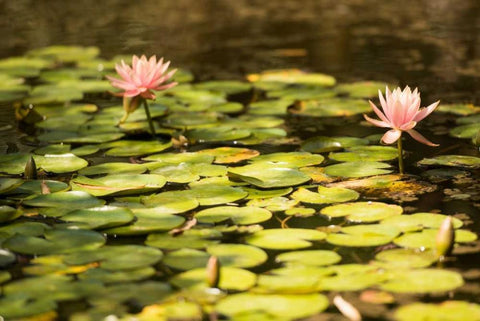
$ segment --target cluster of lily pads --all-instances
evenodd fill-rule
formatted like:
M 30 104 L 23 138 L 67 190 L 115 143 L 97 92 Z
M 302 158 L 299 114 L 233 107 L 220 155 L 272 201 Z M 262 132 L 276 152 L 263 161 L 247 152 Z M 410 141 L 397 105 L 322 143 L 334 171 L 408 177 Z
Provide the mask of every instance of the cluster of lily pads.
M 416 165 L 425 169 L 423 178 L 393 174 L 397 149 L 379 144 L 379 134 L 363 137 L 316 135 L 304 140 L 291 134 L 290 119 L 335 123 L 335 117 L 356 117 L 371 110 L 365 98 L 375 97 L 384 84 L 371 81 L 338 85 L 332 76 L 291 70 L 270 71 L 249 75 L 247 81 L 236 80 L 195 82 L 192 73 L 179 69 L 174 79 L 181 84 L 160 94 L 150 108 L 156 127 L 156 140 L 148 134 L 148 123 L 143 112 L 133 113 L 126 122 L 118 125 L 122 112 L 121 102 L 105 93 L 113 89 L 103 77 L 112 73 L 117 57 L 109 61 L 99 58 L 98 48 L 56 46 L 32 50 L 24 56 L 0 60 L 0 101 L 14 105 L 18 121 L 31 125 L 36 133 L 27 140 L 33 146 L 30 153 L 8 153 L 0 156 L 0 258 L 2 293 L 0 300 L 0 315 L 9 320 L 39 317 L 53 321 L 61 310 L 71 320 L 100 320 L 112 315 L 122 320 L 200 320 L 207 315 L 234 320 L 293 320 L 336 310 L 330 302 L 332 294 L 341 292 L 354 301 L 395 307 L 395 311 L 371 317 L 400 320 L 422 320 L 440 315 L 446 320 L 480 320 L 479 303 L 449 299 L 445 294 L 455 295 L 466 282 L 461 271 L 436 265 L 440 257 L 435 250 L 435 238 L 446 214 L 405 210 L 404 202 L 415 200 L 421 194 L 436 191 L 438 183 L 456 184 L 455 180 L 480 167 L 480 157 L 460 155 L 444 155 L 423 159 Z M 478 107 L 467 105 L 443 105 L 440 111 L 461 114 L 450 135 L 478 142 Z M 453 255 L 478 251 L 477 234 L 469 230 L 465 217 L 453 218 L 456 242 Z M 440 295 L 444 302 L 401 304 L 395 297 L 403 293 Z M 221 261 L 218 286 L 208 285 L 206 266 L 211 255 Z

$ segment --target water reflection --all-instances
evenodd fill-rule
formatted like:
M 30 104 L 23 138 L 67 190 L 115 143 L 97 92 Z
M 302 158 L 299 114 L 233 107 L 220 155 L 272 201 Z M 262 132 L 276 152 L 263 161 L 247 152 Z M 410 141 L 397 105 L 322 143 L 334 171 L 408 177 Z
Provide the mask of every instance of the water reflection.
M 456 1 L 450 0 L 424 1 L 363 1 L 359 0 L 337 1 L 332 0 L 280 1 L 241 0 L 237 1 L 197 0 L 158 1 L 152 0 L 137 2 L 118 0 L 99 1 L 87 0 L 71 2 L 56 0 L 47 1 L 19 0 L 0 3 L 0 30 L 3 35 L 0 50 L 2 56 L 18 55 L 29 49 L 54 44 L 97 45 L 107 57 L 120 53 L 142 53 L 164 55 L 181 65 L 192 68 L 201 79 L 242 77 L 244 73 L 270 68 L 300 67 L 334 74 L 342 80 L 365 79 L 378 79 L 421 87 L 426 92 L 436 97 L 441 93 L 443 101 L 453 100 L 474 101 L 479 97 L 475 92 L 480 68 L 478 30 L 480 25 L 478 12 L 480 4 L 474 0 Z

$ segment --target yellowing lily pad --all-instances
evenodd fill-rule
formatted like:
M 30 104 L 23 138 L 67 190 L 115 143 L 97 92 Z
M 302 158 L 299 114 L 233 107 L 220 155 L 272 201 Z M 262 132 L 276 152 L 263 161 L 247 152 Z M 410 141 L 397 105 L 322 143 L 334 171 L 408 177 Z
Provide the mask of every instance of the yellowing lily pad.
M 401 268 L 424 268 L 429 266 L 436 262 L 438 258 L 433 251 L 426 250 L 422 251 L 413 249 L 392 249 L 388 250 L 382 251 L 375 256 L 376 262 L 373 262 L 388 269 Z
M 455 301 L 445 301 L 439 304 L 431 303 L 420 303 L 422 302 L 413 303 L 399 307 L 395 312 L 395 319 L 399 321 L 419 321 L 431 319 L 431 320 L 454 321 L 460 320 L 479 321 L 480 319 L 480 305 L 475 303 L 464 301 Z
M 221 222 L 227 220 L 231 220 L 234 224 L 245 225 L 253 224 L 262 222 L 267 220 L 271 218 L 272 213 L 266 209 L 258 207 L 248 206 L 244 207 L 226 206 L 219 206 L 205 209 L 196 213 L 195 216 L 199 222 L 214 223 Z
M 220 267 L 220 273 L 219 288 L 226 290 L 246 291 L 256 283 L 256 275 L 249 271 L 243 269 L 232 267 Z M 206 282 L 207 272 L 205 268 L 197 268 L 176 275 L 169 281 L 174 285 L 181 288 L 206 288 L 207 286 Z
M 205 149 L 198 152 L 201 154 L 205 154 L 214 157 L 214 162 L 220 164 L 236 163 L 245 160 L 250 159 L 259 155 L 260 153 L 255 150 L 245 148 L 231 147 L 220 147 L 213 149 Z
M 289 229 L 271 229 L 259 231 L 247 237 L 246 242 L 251 245 L 257 246 L 262 248 L 284 250 L 299 249 L 312 246 L 311 241 L 319 241 L 325 239 L 326 235 L 324 232 L 309 229 L 291 228 Z
M 388 291 L 399 293 L 426 293 L 445 292 L 453 290 L 463 285 L 464 283 L 462 276 L 456 272 L 446 270 L 434 269 L 416 269 L 412 270 L 404 270 L 392 273 L 392 277 L 387 282 L 380 285 L 381 289 Z
M 329 87 L 335 85 L 336 82 L 334 77 L 325 74 L 315 73 L 307 73 L 297 69 L 286 69 L 282 70 L 270 70 L 264 71 L 259 74 L 251 74 L 246 77 L 251 82 L 277 82 L 289 84 L 314 85 Z
M 480 159 L 479 157 L 460 155 L 442 155 L 437 157 L 429 158 L 425 158 L 417 163 L 420 165 L 435 165 L 448 166 L 466 168 L 480 168 Z
M 355 202 L 353 203 L 339 204 L 326 207 L 319 212 L 330 217 L 346 217 L 349 221 L 360 222 L 374 222 L 393 216 L 401 215 L 403 211 L 402 207 L 397 205 L 389 204 L 378 202 Z
M 318 204 L 327 204 L 332 203 L 345 202 L 355 200 L 359 197 L 359 194 L 355 191 L 349 189 L 341 188 L 337 188 L 333 187 L 331 188 L 320 186 L 318 188 L 318 193 L 309 190 L 301 187 L 298 190 L 291 194 L 291 198 L 299 201 L 303 203 Z

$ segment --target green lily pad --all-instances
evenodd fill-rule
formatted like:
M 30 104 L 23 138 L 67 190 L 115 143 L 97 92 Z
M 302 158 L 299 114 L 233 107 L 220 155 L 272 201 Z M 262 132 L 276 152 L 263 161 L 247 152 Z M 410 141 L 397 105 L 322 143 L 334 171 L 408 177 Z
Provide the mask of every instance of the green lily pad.
M 237 94 L 251 90 L 252 86 L 251 84 L 244 82 L 232 80 L 222 80 L 218 81 L 208 81 L 195 84 L 194 88 L 201 90 L 207 90 L 215 92 L 218 92 L 229 95 L 233 94 Z
M 248 75 L 247 79 L 251 82 L 276 82 L 288 84 L 314 85 L 319 86 L 323 86 L 327 87 L 334 86 L 336 82 L 335 78 L 329 75 L 318 73 L 307 73 L 297 69 L 285 69 L 283 70 L 270 70 L 264 71 L 259 74 L 252 74 Z M 255 86 L 258 84 L 254 84 Z
M 244 138 L 250 136 L 250 131 L 247 129 L 237 129 L 227 125 L 223 126 L 224 125 L 210 128 L 198 128 L 187 131 L 185 135 L 190 141 L 202 143 L 207 142 L 233 141 Z
M 11 221 L 19 217 L 23 214 L 22 210 L 18 208 L 14 208 L 6 205 L 0 205 L 0 223 Z
M 168 182 L 175 183 L 189 183 L 200 179 L 200 175 L 194 172 L 194 168 L 188 163 L 182 163 L 177 165 L 171 164 L 161 163 L 156 166 L 150 172 L 154 174 L 158 174 L 163 176 Z M 212 166 L 214 165 L 208 164 L 204 164 Z M 154 167 L 150 165 L 149 167 Z
M 105 242 L 104 236 L 96 232 L 88 230 L 78 230 L 56 229 L 46 230 L 44 234 L 45 239 L 37 237 L 17 234 L 6 240 L 3 244 L 3 246 L 15 252 L 25 254 L 37 255 L 61 253 L 68 253 L 86 249 L 94 249 L 102 246 Z
M 49 299 L 41 298 L 32 299 L 25 296 L 19 296 L 6 296 L 0 299 L 0 311 L 2 311 L 2 316 L 8 320 L 32 317 L 53 311 L 57 308 L 57 304 L 53 300 Z
M 220 267 L 220 273 L 219 288 L 226 290 L 246 291 L 256 283 L 256 275 L 249 271 L 243 269 L 232 267 Z M 206 280 L 207 273 L 205 268 L 198 268 L 175 275 L 170 281 L 174 285 L 181 288 L 203 288 L 207 287 Z
M 251 200 L 247 203 L 247 206 L 254 206 L 266 208 L 270 211 L 274 212 L 281 211 L 285 211 L 292 208 L 297 205 L 300 201 L 290 199 L 285 197 L 272 197 L 268 198 L 255 198 Z
M 35 153 L 40 155 L 51 154 L 64 154 L 69 153 L 71 149 L 71 145 L 67 144 L 51 144 L 46 146 L 35 149 Z M 45 122 L 44 120 L 44 122 L 37 124 L 37 126 Z
M 309 229 L 291 228 L 289 229 L 271 229 L 259 231 L 251 235 L 247 236 L 246 241 L 248 244 L 268 249 L 280 249 L 284 250 L 299 249 L 309 247 L 313 244 L 309 241 L 319 241 L 326 238 L 326 233 Z
M 394 227 L 377 224 L 371 224 L 369 225 L 360 225 L 344 227 L 341 229 L 341 233 L 330 233 L 325 240 L 329 243 L 340 246 L 355 247 L 369 247 L 387 244 L 394 240 L 397 235 L 401 232 Z
M 23 184 L 25 182 L 21 179 L 15 178 L 0 178 L 0 194 L 3 194 L 8 193 L 14 190 Z
M 293 188 L 289 187 L 278 189 L 272 189 L 264 190 L 252 188 L 244 187 L 241 188 L 248 193 L 247 199 L 264 199 L 283 196 L 288 194 L 292 192 Z
M 161 260 L 164 254 L 158 249 L 139 245 L 119 245 L 117 246 L 105 246 L 99 249 L 87 251 L 81 251 L 68 254 L 63 259 L 64 262 L 70 265 L 82 265 L 95 262 L 97 261 L 102 269 L 114 271 L 123 270 L 136 269 L 150 266 L 155 264 Z
M 189 270 L 197 268 L 205 267 L 209 259 L 210 255 L 203 251 L 187 248 L 182 248 L 177 250 L 169 252 L 165 257 L 162 262 L 168 266 L 175 269 L 184 271 Z
M 439 304 L 431 303 L 413 303 L 399 307 L 395 312 L 395 319 L 399 321 L 418 321 L 431 319 L 432 320 L 454 321 L 459 320 L 480 321 L 480 305 L 475 303 L 464 301 L 455 301 L 445 301 Z
M 107 284 L 126 282 L 133 282 L 148 279 L 155 275 L 156 271 L 153 267 L 148 266 L 143 268 L 124 270 L 112 271 L 101 268 L 97 268 L 89 269 L 83 273 L 78 276 L 80 280 L 91 281 L 98 281 Z
M 452 136 L 458 138 L 466 138 L 466 139 L 475 137 L 480 129 L 480 125 L 477 121 L 477 123 L 474 123 L 462 125 L 452 128 L 449 133 Z
M 30 236 L 39 236 L 43 235 L 45 231 L 51 229 L 50 226 L 43 223 L 37 222 L 31 222 L 28 221 L 24 222 L 13 223 L 0 227 L 1 241 L 5 239 L 16 234 Z
M 120 133 L 112 129 L 112 131 L 107 133 L 83 133 L 81 134 L 76 132 L 62 131 L 53 131 L 38 135 L 37 137 L 39 141 L 43 141 L 53 143 L 57 142 L 86 144 L 103 143 L 117 140 L 121 138 L 126 134 Z
M 295 265 L 320 266 L 325 266 L 335 264 L 341 261 L 341 256 L 334 251 L 322 250 L 307 250 L 303 251 L 294 251 L 280 254 L 274 259 L 278 262 L 287 263 L 285 264 L 290 265 L 297 266 Z
M 33 156 L 38 167 L 48 172 L 59 173 L 63 173 L 76 171 L 88 166 L 88 162 L 86 160 L 82 159 L 71 153 L 61 154 L 55 155 L 51 154 L 47 154 L 43 156 L 37 155 Z
M 353 271 L 345 273 L 340 270 L 342 267 L 357 269 L 357 265 L 338 265 L 340 269 L 336 271 L 336 275 L 329 276 L 321 278 L 319 288 L 328 291 L 358 291 L 380 284 L 389 278 L 389 274 L 379 269 L 373 268 L 363 268 L 359 267 L 357 271 Z M 335 266 L 329 267 L 334 268 Z
M 207 251 L 210 255 L 216 256 L 220 261 L 222 266 L 228 267 L 249 268 L 257 266 L 265 262 L 268 257 L 266 253 L 262 250 L 256 247 L 251 246 L 243 244 L 217 244 L 208 246 Z
M 42 190 L 42 185 L 47 187 L 50 193 L 65 191 L 69 189 L 69 186 L 65 183 L 60 181 L 48 180 L 30 180 L 26 181 L 20 186 L 11 192 L 13 194 L 40 194 L 44 193 Z
M 245 148 L 231 147 L 219 147 L 212 149 L 206 149 L 199 151 L 200 155 L 204 154 L 209 156 L 214 157 L 214 162 L 220 164 L 236 163 L 241 161 L 250 159 L 259 155 L 260 153 L 255 150 Z
M 402 207 L 397 205 L 389 204 L 378 202 L 355 202 L 353 203 L 339 204 L 326 207 L 321 210 L 320 213 L 330 217 L 346 217 L 349 221 L 360 222 L 374 222 L 393 216 L 401 215 L 403 211 Z
M 160 162 L 170 164 L 193 163 L 212 163 L 214 159 L 214 156 L 206 154 L 203 154 L 203 150 L 199 152 L 195 152 L 173 153 L 164 153 L 151 155 L 143 158 L 143 160 Z M 147 162 L 146 166 L 150 166 Z
M 124 140 L 109 144 L 109 147 L 113 147 L 106 152 L 106 155 L 111 156 L 119 156 L 123 157 L 128 156 L 139 156 L 149 154 L 157 153 L 164 150 L 168 148 L 172 145 L 171 141 L 161 141 L 157 140 L 153 141 L 141 141 Z
M 46 59 L 27 57 L 11 57 L 0 60 L 0 70 L 1 72 L 11 76 L 26 77 L 33 77 L 39 75 L 41 69 L 47 68 L 51 66 L 52 62 Z
M 37 57 L 45 59 L 54 59 L 58 61 L 65 62 L 76 62 L 86 60 L 90 60 L 98 56 L 100 52 L 99 48 L 91 46 L 90 47 L 74 46 L 55 45 L 31 50 L 28 52 L 28 56 Z
M 140 164 L 136 164 L 117 162 L 108 162 L 110 163 L 105 163 L 93 166 L 86 167 L 79 171 L 79 174 L 82 175 L 89 176 L 103 174 L 140 174 L 144 173 L 147 169 L 146 165 Z
M 211 106 L 212 105 L 224 103 L 226 102 L 225 96 L 226 95 L 220 92 L 216 92 L 205 90 L 197 90 L 189 88 L 185 88 L 185 90 L 178 89 L 171 93 L 173 93 L 175 97 L 185 104 L 192 105 L 198 104 L 203 105 L 207 105 Z
M 194 209 L 199 206 L 199 201 L 188 191 L 184 191 L 180 190 L 178 191 L 171 191 L 148 195 L 149 196 L 141 196 L 140 199 L 143 204 L 148 207 L 153 208 L 152 211 L 156 211 L 162 213 L 168 213 L 173 214 L 186 212 L 190 210 Z
M 275 274 L 271 275 L 269 274 L 265 275 L 263 274 L 258 276 L 257 285 L 253 290 L 255 293 L 278 294 L 305 294 L 318 292 L 319 277 L 316 275 L 277 275 Z
M 388 84 L 382 82 L 370 81 L 359 81 L 357 82 L 340 84 L 334 89 L 341 94 L 346 94 L 351 97 L 360 98 L 370 98 L 378 96 L 378 92 L 379 90 L 383 91 Z M 394 87 L 393 85 L 389 87 Z
M 219 113 L 186 112 L 182 113 L 179 112 L 171 114 L 164 118 L 163 125 L 166 127 L 176 128 L 180 129 L 210 127 L 214 126 L 219 125 Z
M 79 176 L 72 180 L 70 182 L 73 191 L 83 191 L 95 196 L 101 196 L 119 193 L 127 194 L 151 192 L 160 189 L 165 185 L 166 181 L 165 177 L 155 174 L 115 174 L 93 179 L 83 176 Z
M 249 130 L 251 134 L 249 137 L 240 139 L 238 142 L 244 145 L 250 145 L 265 144 L 267 143 L 273 145 L 281 145 L 289 141 L 286 137 L 287 135 L 286 131 L 281 128 L 258 128 Z
M 23 204 L 30 206 L 41 207 L 46 207 L 65 208 L 74 209 L 85 208 L 104 205 L 105 201 L 96 198 L 85 192 L 79 191 L 69 191 L 65 192 L 59 192 L 48 194 L 43 195 L 39 195 L 33 198 L 29 199 L 23 201 Z
M 438 258 L 433 251 L 421 251 L 413 249 L 389 249 L 391 250 L 380 251 L 374 258 L 378 261 L 374 263 L 389 269 L 396 268 L 425 268 L 431 265 L 436 262 Z
M 418 162 L 419 165 L 436 165 L 456 167 L 467 168 L 480 168 L 480 159 L 479 157 L 459 155 L 441 155 L 436 157 L 430 158 L 425 158 Z
M 455 114 L 464 116 L 477 113 L 480 112 L 480 107 L 474 105 L 469 103 L 455 103 L 453 104 L 442 104 L 437 107 L 437 111 Z
M 318 188 L 318 193 L 309 190 L 301 187 L 298 190 L 291 194 L 291 198 L 299 201 L 303 203 L 316 204 L 327 204 L 332 203 L 345 202 L 355 200 L 360 196 L 356 191 L 344 188 L 340 188 L 334 187 L 331 188 L 320 186 Z
M 325 174 L 332 176 L 336 176 L 350 178 L 363 177 L 377 175 L 386 174 L 392 172 L 390 165 L 382 162 L 366 161 L 364 162 L 356 161 L 354 162 L 348 162 L 337 164 L 332 165 L 325 167 Z
M 28 97 L 24 99 L 24 104 L 48 104 L 70 102 L 70 101 L 81 100 L 83 97 L 83 91 L 79 88 L 73 86 L 65 85 L 60 86 L 59 84 L 52 85 L 48 84 L 46 85 L 39 85 L 34 87 L 30 92 Z
M 445 292 L 453 290 L 463 285 L 464 283 L 462 276 L 456 272 L 446 270 L 432 269 L 415 269 L 413 270 L 405 270 L 394 272 L 392 277 L 387 282 L 380 285 L 381 289 L 397 293 L 426 293 Z
M 396 159 L 398 156 L 398 151 L 396 148 L 389 146 L 354 146 L 349 148 L 345 152 L 331 153 L 327 156 L 331 159 L 342 162 L 355 162 L 386 161 Z
M 441 224 L 447 217 L 447 215 L 432 213 L 416 213 L 414 214 L 388 217 L 382 220 L 379 224 L 394 226 L 398 228 L 403 232 L 409 232 L 421 230 L 424 228 L 440 228 Z M 452 223 L 455 229 L 459 228 L 463 226 L 463 222 L 453 216 Z
M 107 228 L 126 224 L 132 221 L 135 217 L 130 209 L 126 208 L 111 206 L 104 206 L 100 207 L 96 207 L 85 209 L 81 209 L 75 210 L 61 217 L 62 220 L 67 222 L 82 223 L 87 225 L 91 229 Z
M 438 229 L 427 229 L 417 232 L 407 233 L 395 239 L 394 242 L 397 245 L 402 247 L 422 249 L 428 249 L 435 248 L 435 240 L 438 233 Z M 471 231 L 456 229 L 455 232 L 455 242 L 460 243 L 465 243 L 472 242 L 477 240 L 477 235 Z
M 4 249 L 0 249 L 0 267 L 4 267 L 15 262 L 16 260 L 16 255 L 9 251 Z M 0 284 L 4 282 L 0 281 Z M 0 278 L 0 279 L 4 279 L 2 278 Z
M 24 173 L 25 165 L 30 158 L 30 154 L 16 153 L 11 154 L 6 154 L 0 155 L 0 172 L 8 174 L 16 175 Z
M 336 92 L 327 88 L 316 86 L 286 86 L 286 87 L 268 91 L 267 94 L 267 98 L 278 98 L 286 100 L 319 100 L 333 97 L 337 95 Z
M 204 206 L 224 204 L 237 201 L 242 199 L 247 196 L 247 192 L 246 192 L 239 188 L 229 186 L 215 185 L 200 185 L 191 189 L 186 193 L 187 197 L 196 198 L 199 204 Z
M 230 295 L 220 301 L 215 307 L 215 311 L 235 319 L 243 314 L 256 313 L 262 312 L 272 317 L 272 320 L 278 320 L 278 318 L 285 318 L 289 320 L 304 318 L 321 312 L 327 308 L 329 304 L 328 300 L 324 295 L 318 294 L 299 294 L 295 295 L 279 294 L 267 294 L 242 293 Z
M 265 221 L 271 218 L 272 213 L 266 209 L 258 207 L 248 206 L 244 207 L 226 206 L 221 206 L 217 207 L 210 208 L 197 212 L 195 215 L 199 222 L 212 223 L 216 223 L 221 222 L 227 220 L 231 220 L 235 224 L 242 225 L 246 225 L 258 223 Z
M 288 110 L 291 114 L 296 114 L 308 117 L 340 117 L 350 116 L 362 113 L 369 112 L 371 108 L 363 99 L 341 98 L 330 98 L 328 99 L 314 100 L 316 99 L 302 101 L 301 103 L 296 104 Z
M 309 166 L 321 164 L 325 158 L 321 155 L 308 153 L 309 152 L 291 152 L 289 153 L 275 153 L 262 155 L 258 156 L 253 159 L 253 163 L 261 162 L 265 162 L 272 166 L 287 167 L 292 168 Z
M 162 212 L 162 208 L 140 208 L 136 209 L 132 209 L 135 215 L 135 220 L 128 225 L 111 228 L 101 231 L 109 235 L 142 235 L 151 233 L 167 231 L 180 226 L 185 222 L 185 218 L 168 213 Z
M 248 113 L 256 115 L 286 115 L 288 107 L 293 104 L 294 100 L 279 99 L 271 100 L 259 101 L 252 103 L 248 106 Z
M 219 242 L 217 239 L 221 238 L 222 234 L 220 232 L 213 230 L 188 230 L 181 234 L 176 236 L 165 233 L 159 234 L 161 233 L 150 234 L 147 238 L 145 242 L 146 245 L 163 249 L 169 250 L 185 248 L 202 249 Z
M 302 184 L 310 180 L 310 177 L 295 168 L 284 167 L 273 167 L 267 162 L 257 162 L 253 164 L 240 167 L 235 167 L 229 168 L 229 175 L 235 179 L 239 179 L 256 186 L 263 188 L 271 188 L 292 186 Z
M 344 148 L 348 148 L 361 145 L 367 145 L 368 141 L 367 139 L 352 137 L 338 137 L 320 136 L 316 136 L 318 137 L 313 137 L 306 140 L 301 144 L 302 150 L 304 150 L 313 153 L 319 153 L 332 151 L 337 150 Z

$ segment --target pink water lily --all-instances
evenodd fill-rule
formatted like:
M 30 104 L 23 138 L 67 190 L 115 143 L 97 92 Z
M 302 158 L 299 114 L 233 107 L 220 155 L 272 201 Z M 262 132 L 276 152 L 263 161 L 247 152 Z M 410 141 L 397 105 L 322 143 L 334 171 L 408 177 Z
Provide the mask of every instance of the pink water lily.
M 424 108 L 420 108 L 420 94 L 416 88 L 413 92 L 407 85 L 403 91 L 399 87 L 390 92 L 387 86 L 386 88 L 385 99 L 379 89 L 379 98 L 383 112 L 373 103 L 369 101 L 372 108 L 380 120 L 373 119 L 364 114 L 365 119 L 377 127 L 392 128 L 384 134 L 381 140 L 387 144 L 391 144 L 400 139 L 403 131 L 405 131 L 414 139 L 424 144 L 431 146 L 439 146 L 431 142 L 413 129 L 417 123 L 430 114 L 439 105 L 438 101 Z
M 127 65 L 122 59 L 121 64 L 116 64 L 115 69 L 122 79 L 118 79 L 113 77 L 107 76 L 113 86 L 124 90 L 124 92 L 119 94 L 120 96 L 129 97 L 141 96 L 142 98 L 149 99 L 155 99 L 155 95 L 152 90 L 156 90 L 156 91 L 168 89 L 176 85 L 176 82 L 166 83 L 176 71 L 176 69 L 167 73 L 170 61 L 164 63 L 162 57 L 157 63 L 157 59 L 155 55 L 147 59 L 144 54 L 140 58 L 133 54 L 132 61 L 132 66 Z

